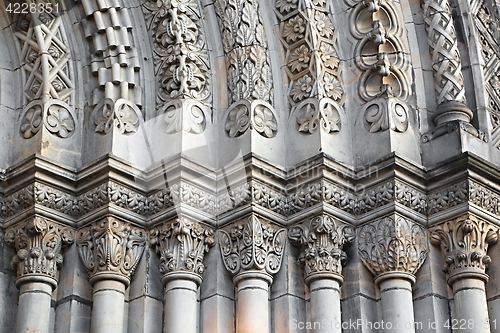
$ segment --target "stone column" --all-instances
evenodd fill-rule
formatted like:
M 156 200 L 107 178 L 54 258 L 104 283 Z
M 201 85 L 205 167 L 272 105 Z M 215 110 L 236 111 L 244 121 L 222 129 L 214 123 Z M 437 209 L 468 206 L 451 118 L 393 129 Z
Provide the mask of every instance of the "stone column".
M 342 249 L 344 244 L 354 241 L 354 229 L 350 226 L 334 221 L 329 215 L 321 215 L 311 219 L 308 226 L 300 225 L 292 227 L 289 232 L 289 239 L 293 244 L 301 246 L 303 250 L 299 258 L 304 269 L 305 282 L 310 291 L 310 304 L 308 318 L 313 323 L 320 323 L 317 327 L 313 325 L 313 332 L 342 333 L 341 323 L 340 288 L 343 282 L 341 262 L 345 262 L 346 254 Z
M 267 222 L 261 222 L 255 215 L 251 215 L 246 222 L 239 222 L 233 225 L 227 230 L 220 230 L 220 246 L 224 264 L 226 268 L 233 276 L 233 282 L 236 288 L 236 333 L 265 333 L 270 332 L 270 325 L 269 288 L 273 281 L 272 276 L 279 271 L 286 239 L 286 230 L 274 226 Z
M 426 233 L 423 227 L 403 217 L 397 215 L 393 217 L 389 216 L 363 226 L 358 232 L 358 252 L 363 263 L 375 277 L 375 282 L 380 289 L 382 310 L 382 320 L 379 324 L 381 332 L 415 333 L 412 294 L 412 286 L 416 281 L 415 274 L 425 260 L 427 254 Z
M 448 275 L 448 285 L 453 289 L 455 306 L 454 313 L 460 327 L 465 328 L 459 332 L 468 333 L 489 333 L 489 319 L 485 288 L 485 284 L 488 280 L 488 275 L 485 274 L 485 269 L 491 258 L 487 255 L 488 245 L 498 241 L 498 228 L 489 223 L 469 214 L 466 214 L 456 219 L 430 229 L 431 233 L 431 244 L 440 246 L 445 257 L 443 269 Z
M 150 243 L 160 256 L 160 271 L 163 275 L 162 282 L 165 286 L 164 295 L 164 333 L 198 333 L 198 321 L 199 307 L 197 302 L 198 290 L 202 281 L 202 274 L 206 268 L 203 263 L 204 255 L 214 243 L 213 230 L 184 216 L 173 221 L 162 224 L 152 229 L 149 235 Z
M 123 321 L 125 305 L 125 289 L 129 286 L 132 275 L 141 257 L 144 250 L 146 238 L 144 231 L 129 224 L 112 217 L 107 217 L 78 231 L 77 243 L 80 256 L 89 274 L 89 280 L 93 288 L 93 303 L 91 319 L 91 333 L 123 332 Z
M 16 285 L 20 290 L 16 327 L 16 333 L 34 332 L 49 333 L 52 292 L 57 286 L 59 270 L 63 261 L 61 253 L 62 246 L 73 243 L 73 233 L 71 229 L 49 221 L 44 218 L 36 216 L 7 229 L 5 236 L 6 243 L 14 247 L 17 252 L 12 261 L 13 268 L 17 270 Z

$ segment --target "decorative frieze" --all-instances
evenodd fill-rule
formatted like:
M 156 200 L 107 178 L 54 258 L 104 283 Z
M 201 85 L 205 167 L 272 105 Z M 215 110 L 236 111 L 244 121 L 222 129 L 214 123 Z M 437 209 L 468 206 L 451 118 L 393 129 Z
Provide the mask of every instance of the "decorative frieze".
M 372 133 L 389 130 L 404 133 L 407 129 L 410 108 L 407 103 L 411 92 L 412 79 L 410 69 L 409 47 L 401 5 L 398 1 L 367 1 L 345 0 L 346 4 L 352 9 L 349 19 L 349 27 L 352 36 L 357 40 L 354 51 L 354 63 L 361 73 L 358 89 L 359 95 L 363 101 L 364 124 L 366 129 Z
M 230 104 L 225 125 L 225 129 L 230 137 L 237 137 L 244 133 L 251 127 L 264 137 L 274 137 L 277 132 L 277 124 L 273 105 L 273 85 L 265 31 L 260 18 L 258 2 L 254 0 L 215 0 L 214 3 L 221 33 L 223 46 L 225 54 Z
M 16 283 L 18 287 L 25 281 L 35 281 L 39 279 L 50 284 L 55 288 L 58 281 L 59 271 L 63 262 L 63 257 L 61 253 L 62 247 L 73 243 L 73 232 L 70 228 L 50 221 L 40 216 L 35 216 L 25 221 L 8 228 L 5 233 L 5 242 L 16 249 L 16 253 L 12 259 L 12 266 L 17 272 L 17 278 Z
M 427 251 L 427 240 L 425 228 L 418 224 L 406 218 L 396 215 L 395 217 L 389 216 L 365 225 L 359 229 L 357 237 L 358 239 L 358 253 L 363 263 L 374 276 L 376 277 L 384 273 L 395 272 L 409 273 L 414 275 L 426 259 Z
M 247 221 L 234 224 L 225 230 L 220 230 L 219 242 L 224 264 L 227 270 L 234 276 L 244 272 L 255 271 L 272 275 L 278 272 L 281 266 L 282 257 L 286 240 L 286 229 L 277 227 L 266 221 L 260 221 L 255 215 L 251 215 Z
M 304 268 L 305 278 L 317 273 L 332 273 L 337 275 L 341 275 L 342 267 L 346 262 L 347 256 L 343 250 L 343 246 L 354 241 L 355 232 L 353 227 L 336 221 L 331 217 L 327 215 L 320 215 L 311 219 L 308 225 L 298 225 L 290 228 L 288 236 L 292 244 L 303 247 L 299 259 Z
M 299 132 L 314 133 L 320 128 L 327 133 L 339 132 L 341 127 L 342 99 L 344 92 L 340 82 L 339 67 L 340 60 L 336 51 L 336 34 L 334 25 L 329 12 L 327 1 L 317 1 L 314 6 L 309 1 L 301 0 L 292 2 L 290 1 L 276 0 L 275 7 L 277 15 L 280 21 L 280 39 L 286 51 L 286 72 L 289 79 L 288 98 L 292 108 L 292 113 L 296 118 Z
M 187 132 L 200 133 L 204 131 L 206 124 L 206 115 L 211 105 L 211 87 L 209 73 L 210 69 L 208 51 L 203 33 L 203 29 L 200 9 L 196 0 L 179 0 L 157 1 L 150 0 L 145 2 L 142 7 L 147 21 L 148 29 L 152 34 L 154 50 L 155 77 L 157 78 L 157 115 L 162 115 L 166 125 L 166 133 L 175 133 L 183 130 Z
M 443 270 L 448 273 L 451 281 L 456 274 L 468 273 L 484 275 L 486 266 L 491 262 L 491 258 L 487 254 L 488 246 L 498 241 L 498 227 L 472 215 L 467 214 L 430 229 L 430 240 L 433 245 L 440 246 L 445 257 Z
M 75 131 L 76 117 L 73 104 L 74 84 L 74 75 L 71 63 L 71 55 L 61 17 L 52 12 L 45 11 L 41 12 L 37 11 L 19 15 L 14 30 L 14 34 L 20 43 L 19 52 L 20 67 L 24 74 L 23 90 L 24 94 L 24 106 L 22 111 L 20 131 L 24 138 L 29 139 L 36 135 L 42 127 L 55 136 L 63 139 L 71 137 Z M 42 1 L 39 7 L 45 8 L 46 3 Z
M 173 221 L 162 224 L 153 228 L 149 233 L 149 243 L 160 256 L 160 272 L 165 275 L 171 272 L 179 271 L 193 273 L 201 277 L 206 267 L 203 263 L 204 256 L 215 243 L 213 230 L 197 222 L 195 222 L 185 217 L 180 217 Z
M 78 252 L 83 263 L 89 274 L 91 284 L 103 279 L 119 280 L 128 286 L 132 275 L 141 257 L 145 247 L 146 241 L 146 235 L 145 231 L 130 224 L 111 217 L 107 217 L 78 230 L 77 237 Z

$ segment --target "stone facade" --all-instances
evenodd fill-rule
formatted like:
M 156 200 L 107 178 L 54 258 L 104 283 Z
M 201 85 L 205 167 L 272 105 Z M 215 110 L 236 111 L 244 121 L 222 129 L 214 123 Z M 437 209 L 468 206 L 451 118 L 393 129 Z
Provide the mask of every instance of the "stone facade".
M 45 1 L 17 3 L 5 0 L 0 8 L 0 332 L 86 333 L 359 333 L 454 333 L 500 333 L 500 259 L 498 242 L 500 221 L 500 6 L 494 0 L 362 0 L 119 0 Z

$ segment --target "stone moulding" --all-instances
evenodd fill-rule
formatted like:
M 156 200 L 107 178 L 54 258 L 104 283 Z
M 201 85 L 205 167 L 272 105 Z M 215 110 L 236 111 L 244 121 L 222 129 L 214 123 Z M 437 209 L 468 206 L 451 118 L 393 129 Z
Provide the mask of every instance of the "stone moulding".
M 402 272 L 414 275 L 426 259 L 428 250 L 426 232 L 425 228 L 418 224 L 406 218 L 397 215 L 394 217 L 388 216 L 363 226 L 358 231 L 358 253 L 364 265 L 376 278 L 384 273 L 397 272 Z
M 78 252 L 83 263 L 89 274 L 89 279 L 91 284 L 103 279 L 107 279 L 116 280 L 122 282 L 127 286 L 130 284 L 131 277 L 141 257 L 145 247 L 146 241 L 146 235 L 145 231 L 130 224 L 111 217 L 107 217 L 99 221 L 94 222 L 88 226 L 78 230 L 77 237 Z
M 309 222 L 294 226 L 289 229 L 288 236 L 291 243 L 302 248 L 299 260 L 304 268 L 305 279 L 315 274 L 326 273 L 341 276 L 342 266 L 346 264 L 347 256 L 343 250 L 343 246 L 354 241 L 355 232 L 353 227 L 339 222 L 327 215 L 321 215 L 312 218 Z
M 59 274 L 59 270 L 62 266 L 63 262 L 63 257 L 61 253 L 62 247 L 73 243 L 74 231 L 70 228 L 48 220 L 42 217 L 36 216 L 6 229 L 4 238 L 6 243 L 16 249 L 16 253 L 12 259 L 12 266 L 17 272 L 17 276 L 16 285 L 19 286 L 26 281 L 38 281 L 49 283 L 54 290 L 57 285 Z
M 219 230 L 219 243 L 224 264 L 227 270 L 234 276 L 248 271 L 265 273 L 271 276 L 278 272 L 280 268 L 286 240 L 286 230 L 275 226 L 268 222 L 259 220 L 254 214 L 244 222 L 233 224 L 225 230 Z
M 201 277 L 206 268 L 203 262 L 204 256 L 215 243 L 214 234 L 213 230 L 197 222 L 191 220 L 185 217 L 180 217 L 171 222 L 167 222 L 153 228 L 149 233 L 149 243 L 160 257 L 160 272 L 165 276 L 172 272 L 187 272 L 195 274 Z

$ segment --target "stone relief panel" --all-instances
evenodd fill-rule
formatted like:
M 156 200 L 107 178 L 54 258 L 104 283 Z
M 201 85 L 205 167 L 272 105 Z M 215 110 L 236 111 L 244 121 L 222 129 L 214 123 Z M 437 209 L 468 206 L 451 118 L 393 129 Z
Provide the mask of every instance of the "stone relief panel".
M 246 132 L 250 127 L 263 136 L 270 138 L 275 136 L 277 132 L 277 124 L 273 104 L 273 83 L 264 28 L 261 21 L 258 3 L 256 0 L 215 0 L 214 3 L 221 33 L 226 62 L 228 86 L 230 95 L 230 104 L 225 125 L 225 129 L 230 137 L 237 137 Z
M 156 83 L 157 87 L 157 115 L 162 115 L 166 125 L 165 133 L 175 133 L 183 130 L 192 133 L 200 133 L 204 131 L 206 124 L 206 115 L 210 112 L 211 100 L 211 84 L 209 59 L 200 8 L 197 0 L 177 0 L 155 1 L 151 0 L 144 3 L 142 8 L 145 15 L 148 29 L 152 34 Z
M 29 139 L 36 135 L 42 127 L 55 136 L 63 139 L 71 137 L 75 130 L 76 115 L 74 109 L 74 75 L 71 56 L 64 27 L 61 16 L 53 12 L 44 11 L 24 14 L 14 14 L 13 20 L 14 24 L 13 31 L 18 41 L 19 58 L 23 77 L 24 106 L 21 115 L 20 131 L 24 138 Z
M 408 125 L 408 120 L 410 109 L 407 103 L 411 93 L 412 77 L 411 72 L 408 40 L 400 3 L 392 0 L 382 1 L 367 1 L 345 0 L 346 4 L 352 9 L 349 18 L 349 27 L 351 35 L 357 40 L 354 49 L 354 62 L 361 74 L 359 81 L 358 91 L 363 102 L 364 126 L 369 132 L 374 133 L 390 129 L 397 132 L 406 132 Z
M 85 34 L 90 43 L 91 55 L 91 72 L 97 78 L 98 86 L 93 93 L 93 99 L 91 103 L 94 107 L 91 118 L 97 133 L 108 134 L 113 127 L 121 134 L 131 134 L 137 131 L 139 124 L 139 120 L 142 116 L 138 106 L 141 106 L 141 90 L 138 84 L 139 80 L 138 73 L 140 69 L 139 56 L 133 43 L 132 34 L 132 24 L 127 8 L 121 4 L 121 0 L 106 1 L 82 0 L 83 9 L 87 19 L 82 22 Z
M 297 1 L 275 0 L 275 11 L 280 22 L 280 39 L 286 51 L 286 73 L 290 82 L 288 89 L 288 99 L 292 107 L 291 114 L 296 117 L 299 132 L 314 133 L 320 128 L 327 133 L 339 132 L 341 127 L 342 100 L 344 93 L 340 80 L 339 58 L 336 49 L 337 34 L 326 1 L 313 1 L 301 0 Z

